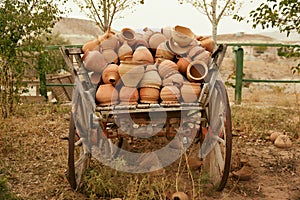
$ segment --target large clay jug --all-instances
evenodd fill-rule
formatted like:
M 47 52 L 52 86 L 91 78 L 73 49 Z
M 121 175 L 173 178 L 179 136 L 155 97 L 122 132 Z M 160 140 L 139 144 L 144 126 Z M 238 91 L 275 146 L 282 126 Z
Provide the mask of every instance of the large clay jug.
M 85 68 L 89 70 L 90 71 L 102 73 L 107 64 L 107 60 L 106 62 L 105 58 L 101 52 L 93 50 L 95 51 L 87 51 L 86 56 L 84 60 L 84 64 Z
M 166 43 L 167 42 L 163 42 L 159 44 L 155 52 L 155 58 L 159 59 L 160 58 L 171 60 L 173 60 L 175 56 L 175 54 L 167 48 Z
M 160 96 L 160 89 L 151 87 L 144 87 L 140 88 L 140 93 L 139 91 L 140 98 L 140 102 L 143 103 L 155 104 L 158 103 Z
M 182 86 L 180 90 L 181 90 L 181 94 L 182 98 L 185 103 L 192 103 L 197 101 L 200 95 L 201 89 L 201 85 L 200 83 L 196 83 L 187 81 L 185 81 Z
M 161 85 L 161 79 L 160 75 L 159 75 L 157 70 L 157 66 L 156 64 L 152 64 L 147 66 L 143 77 L 140 83 L 140 87 L 151 87 L 155 88 L 160 89 Z
M 189 81 L 194 82 L 202 82 L 205 77 L 206 77 L 208 72 L 208 68 L 205 62 L 199 60 L 195 60 L 190 63 L 187 69 L 187 77 Z
M 124 41 L 122 45 L 119 47 L 118 52 L 118 56 L 120 61 L 124 61 L 126 56 L 129 56 L 133 54 L 133 52 L 132 48 L 128 45 L 127 41 Z
M 99 86 L 96 93 L 96 103 L 101 106 L 104 106 L 113 105 L 117 104 L 118 100 L 118 92 L 113 85 L 109 84 L 103 84 Z
M 119 66 L 116 64 L 109 64 L 103 71 L 102 75 L 102 79 L 105 84 L 111 83 L 109 84 L 115 85 L 117 84 L 120 78 L 119 74 L 118 69 Z
M 118 70 L 120 77 L 124 85 L 128 87 L 137 87 L 139 83 L 144 75 L 144 64 L 143 62 L 125 61 L 121 61 Z
M 158 67 L 158 71 L 162 79 L 164 79 L 166 75 L 171 74 L 169 73 L 173 73 L 177 71 L 178 71 L 178 67 L 176 63 L 170 60 L 164 59 L 166 60 L 162 60 L 158 61 L 159 63 Z
M 128 45 L 130 45 L 132 48 L 134 45 L 136 37 L 136 33 L 133 29 L 129 28 L 123 28 L 119 34 L 117 34 L 118 37 L 120 42 L 123 43 L 125 41 L 127 41 Z
M 154 63 L 154 60 L 152 55 L 149 49 L 144 46 L 140 46 L 136 48 L 133 54 L 133 61 L 142 62 L 146 64 L 150 64 Z
M 119 43 L 118 38 L 114 35 L 110 35 L 109 37 L 100 42 L 100 46 L 102 50 L 108 49 L 112 49 L 114 50 L 118 49 L 119 45 Z
M 133 87 L 131 87 L 123 86 L 121 89 L 119 94 L 120 104 L 125 105 L 129 105 L 138 104 L 139 96 L 139 94 L 137 88 Z
M 154 35 L 153 33 L 149 39 L 149 46 L 152 50 L 156 50 L 159 45 L 167 40 L 167 39 L 163 34 L 159 32 L 155 32 Z
M 209 37 L 203 37 L 205 38 L 201 38 L 200 41 L 202 47 L 203 47 L 208 51 L 212 53 L 213 53 L 213 52 L 215 48 L 215 43 L 213 39 Z

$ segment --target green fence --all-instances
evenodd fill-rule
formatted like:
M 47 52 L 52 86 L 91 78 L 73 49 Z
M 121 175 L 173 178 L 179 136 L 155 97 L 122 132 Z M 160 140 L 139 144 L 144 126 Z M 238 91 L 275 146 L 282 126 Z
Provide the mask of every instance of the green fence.
M 236 105 L 237 104 L 241 104 L 242 100 L 242 86 L 243 82 L 247 82 L 268 83 L 300 83 L 300 80 L 275 80 L 255 79 L 245 79 L 243 78 L 244 58 L 244 51 L 242 47 L 245 46 L 251 46 L 256 47 L 254 46 L 263 47 L 285 47 L 300 48 L 300 45 L 288 44 L 272 44 L 252 43 L 226 43 L 227 46 L 232 46 L 234 50 L 235 58 L 235 66 L 236 70 L 235 74 L 236 76 L 235 89 L 235 93 L 234 97 Z

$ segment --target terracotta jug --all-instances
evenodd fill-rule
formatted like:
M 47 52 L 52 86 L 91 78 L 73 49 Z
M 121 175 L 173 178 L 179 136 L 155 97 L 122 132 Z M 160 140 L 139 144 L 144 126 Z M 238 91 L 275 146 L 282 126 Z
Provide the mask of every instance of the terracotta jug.
M 152 50 L 156 50 L 158 46 L 162 43 L 164 43 L 167 39 L 163 34 L 159 32 L 155 32 L 154 35 L 153 33 L 149 39 L 149 46 Z
M 143 87 L 141 88 L 140 89 L 140 93 L 139 91 L 140 97 L 140 102 L 143 103 L 155 104 L 159 102 L 158 101 L 160 97 L 160 89 L 152 87 Z
M 157 69 L 157 65 L 155 64 L 151 64 L 153 65 L 148 65 L 146 68 L 143 78 L 142 78 L 140 83 L 140 87 L 151 87 L 155 88 L 160 89 L 161 85 L 161 79 L 160 74 L 159 76 Z
M 211 54 L 210 52 L 205 50 L 205 51 L 195 56 L 194 56 L 193 60 L 198 60 L 202 61 L 208 65 L 210 64 L 211 60 Z
M 180 89 L 182 98 L 185 103 L 192 103 L 197 101 L 200 95 L 201 89 L 201 85 L 200 83 L 196 83 L 187 81 L 185 81 Z
M 137 87 L 139 83 L 144 75 L 144 63 L 142 62 L 124 61 L 121 61 L 118 70 L 120 77 L 124 85 L 128 87 Z
M 154 63 L 154 60 L 152 55 L 149 49 L 144 46 L 140 46 L 136 48 L 133 54 L 133 61 L 142 62 L 146 64 L 150 64 Z
M 115 85 L 117 84 L 120 78 L 119 74 L 118 69 L 119 66 L 116 64 L 109 64 L 103 71 L 102 75 L 102 79 L 105 84 L 111 83 L 109 84 Z
M 97 72 L 90 72 L 89 75 L 90 80 L 92 84 L 97 85 L 100 83 L 101 79 L 101 73 Z
M 98 51 L 94 51 L 96 50 L 92 51 L 88 51 L 86 56 L 84 60 L 84 64 L 85 68 L 89 70 L 90 71 L 102 73 L 107 64 L 107 62 L 104 57 L 103 54 Z
M 139 96 L 139 94 L 137 88 L 133 87 L 129 87 L 123 86 L 121 89 L 119 94 L 120 104 L 124 105 L 128 104 L 129 105 L 138 104 Z
M 118 39 L 115 35 L 111 35 L 105 39 L 102 39 L 104 40 L 100 42 L 100 47 L 103 49 L 101 50 L 110 49 L 114 49 L 112 50 L 118 49 L 119 45 L 119 43 Z
M 127 41 L 124 41 L 122 45 L 119 47 L 118 52 L 118 56 L 120 61 L 124 61 L 126 56 L 129 56 L 133 54 L 133 52 L 132 48 L 128 45 Z
M 193 46 L 187 53 L 190 59 L 191 58 L 193 60 L 195 59 L 193 58 L 200 54 L 206 51 L 205 48 L 201 47 L 203 46 L 197 45 L 195 46 Z
M 193 61 L 188 65 L 187 72 L 187 77 L 189 81 L 194 82 L 202 82 L 203 80 L 206 76 L 208 72 L 208 68 L 205 62 L 197 60 L 194 61 Z
M 182 74 L 181 74 L 177 71 L 173 71 L 175 72 L 172 72 L 168 74 L 164 77 L 164 82 L 171 82 L 175 85 L 179 87 L 181 87 L 181 86 L 183 83 L 185 78 L 184 78 Z
M 162 101 L 163 104 L 169 104 L 178 103 L 180 99 L 180 91 L 177 87 L 172 84 L 167 84 L 161 89 L 160 93 L 160 97 Z
M 213 53 L 213 52 L 215 48 L 215 43 L 213 39 L 209 37 L 204 37 L 200 39 L 201 46 L 203 47 L 208 51 L 212 53 Z
M 100 42 L 98 39 L 98 38 L 97 36 L 94 40 L 90 40 L 85 43 L 82 47 L 82 51 L 85 53 L 87 51 L 92 51 L 94 50 L 99 46 Z
M 135 42 L 136 36 L 136 34 L 134 30 L 130 28 L 123 28 L 117 36 L 118 37 L 120 42 L 123 43 L 125 41 L 127 41 L 128 45 L 132 47 L 133 47 Z
M 159 60 L 158 62 L 159 64 L 158 67 L 158 71 L 162 79 L 164 79 L 166 75 L 167 75 L 173 72 L 173 73 L 177 71 L 178 71 L 178 67 L 176 63 L 170 60 L 166 60 L 167 59 L 163 60 Z
M 96 103 L 101 106 L 104 106 L 113 105 L 117 104 L 118 100 L 118 92 L 113 85 L 109 84 L 103 84 L 99 86 L 96 93 Z
M 154 31 L 147 27 L 146 26 L 143 30 L 144 32 L 143 37 L 148 43 L 149 41 L 149 40 L 151 36 L 151 35 L 155 33 Z
M 179 72 L 184 75 L 186 75 L 187 68 L 191 61 L 192 63 L 192 60 L 188 57 L 180 57 L 177 62 L 176 64 L 177 64 L 179 68 Z
M 118 56 L 116 52 L 112 49 L 106 49 L 102 51 L 102 53 L 104 57 L 108 64 L 109 63 L 113 63 L 117 64 L 118 62 Z

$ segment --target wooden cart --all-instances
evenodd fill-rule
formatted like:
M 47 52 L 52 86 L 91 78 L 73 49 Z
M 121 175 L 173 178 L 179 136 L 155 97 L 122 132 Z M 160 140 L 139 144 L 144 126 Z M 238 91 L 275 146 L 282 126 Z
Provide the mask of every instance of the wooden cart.
M 170 147 L 174 141 L 179 141 L 181 149 L 174 154 L 179 155 L 185 150 L 193 145 L 198 145 L 199 149 L 199 159 L 207 161 L 208 165 L 206 168 L 210 174 L 210 179 L 219 191 L 223 190 L 225 186 L 229 175 L 232 146 L 232 136 L 231 113 L 227 92 L 223 82 L 218 78 L 219 74 L 219 68 L 226 50 L 226 46 L 220 45 L 216 51 L 212 55 L 212 62 L 205 82 L 201 84 L 202 89 L 198 102 L 194 103 L 181 103 L 170 105 L 156 104 L 120 105 L 100 107 L 95 104 L 95 94 L 97 87 L 90 82 L 88 72 L 85 68 L 81 58 L 83 53 L 80 48 L 69 48 L 61 47 L 61 52 L 67 64 L 74 73 L 75 81 L 75 85 L 73 93 L 72 110 L 70 117 L 69 144 L 68 163 L 67 177 L 72 188 L 76 189 L 80 184 L 84 172 L 88 166 L 90 159 L 93 157 L 101 161 L 105 165 L 110 166 L 117 157 L 126 151 L 122 149 L 123 142 L 127 138 L 139 137 L 137 138 L 166 137 L 170 142 L 165 150 L 154 155 L 158 157 L 169 152 L 172 153 Z M 147 169 L 139 169 L 132 166 L 122 170 L 130 172 L 130 169 L 143 173 L 157 169 L 159 168 Z M 164 167 L 177 158 L 172 155 L 160 159 L 167 161 L 160 166 Z M 75 157 L 74 153 L 76 148 L 80 148 L 80 155 Z M 165 158 L 171 157 L 169 160 Z

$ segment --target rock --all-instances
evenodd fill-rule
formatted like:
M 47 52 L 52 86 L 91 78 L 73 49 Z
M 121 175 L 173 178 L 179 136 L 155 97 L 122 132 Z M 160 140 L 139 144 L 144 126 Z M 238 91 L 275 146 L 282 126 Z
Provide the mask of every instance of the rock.
M 186 193 L 182 192 L 176 192 L 171 196 L 171 200 L 189 200 L 190 199 Z
M 275 141 L 278 136 L 282 134 L 281 132 L 272 132 L 270 136 L 270 139 L 273 143 Z
M 276 139 L 274 143 L 275 146 L 281 148 L 290 148 L 292 145 L 292 143 L 290 139 L 287 135 L 279 135 Z
M 247 165 L 243 166 L 240 170 L 232 172 L 233 176 L 237 178 L 242 181 L 246 181 L 250 180 L 251 176 L 253 172 L 253 168 L 250 166 L 245 166 Z

